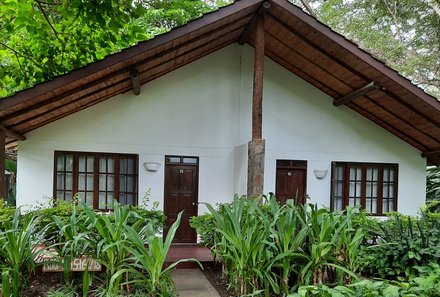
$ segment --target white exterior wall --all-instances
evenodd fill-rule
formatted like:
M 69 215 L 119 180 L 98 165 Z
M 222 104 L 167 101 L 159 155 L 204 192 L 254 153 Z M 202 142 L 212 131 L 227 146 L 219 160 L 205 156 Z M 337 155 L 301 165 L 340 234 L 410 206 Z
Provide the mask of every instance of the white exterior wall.
M 251 135 L 251 115 L 253 52 L 251 47 L 232 45 L 142 86 L 140 96 L 134 96 L 130 91 L 29 133 L 25 142 L 20 143 L 18 161 L 17 200 L 20 205 L 33 204 L 43 198 L 52 196 L 53 182 L 54 150 L 132 153 L 139 154 L 139 199 L 151 187 L 151 200 L 162 202 L 164 190 L 164 155 L 187 155 L 200 157 L 199 174 L 199 201 L 213 203 L 230 201 L 234 193 L 246 194 L 247 154 L 247 144 Z M 346 107 L 334 107 L 329 97 L 267 58 L 265 65 L 263 117 L 263 136 L 266 140 L 265 192 L 275 191 L 276 159 L 308 160 L 307 192 L 314 203 L 327 206 L 330 200 L 330 161 L 381 162 L 399 164 L 398 211 L 410 214 L 416 213 L 425 196 L 425 161 L 417 150 Z M 158 172 L 146 172 L 141 165 L 148 161 L 162 164 Z M 323 180 L 315 179 L 313 169 L 328 169 L 329 173 Z M 205 207 L 199 207 L 199 213 L 205 212 Z

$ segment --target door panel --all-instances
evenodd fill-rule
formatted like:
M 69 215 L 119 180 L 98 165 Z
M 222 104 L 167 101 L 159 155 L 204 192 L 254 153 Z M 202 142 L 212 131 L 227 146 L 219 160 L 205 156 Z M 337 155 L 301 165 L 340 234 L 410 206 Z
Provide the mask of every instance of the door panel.
M 198 165 L 165 164 L 165 188 L 164 211 L 167 218 L 167 229 L 176 221 L 178 213 L 183 210 L 183 213 L 180 225 L 175 235 L 173 242 L 180 243 L 196 243 L 196 233 L 194 229 L 190 227 L 189 220 L 190 217 L 197 215 L 198 189 Z
M 306 180 L 307 172 L 306 168 L 291 167 L 287 166 L 277 167 L 276 174 L 276 197 L 281 203 L 285 203 L 287 199 L 293 199 L 299 203 L 303 204 L 305 203 L 306 189 Z

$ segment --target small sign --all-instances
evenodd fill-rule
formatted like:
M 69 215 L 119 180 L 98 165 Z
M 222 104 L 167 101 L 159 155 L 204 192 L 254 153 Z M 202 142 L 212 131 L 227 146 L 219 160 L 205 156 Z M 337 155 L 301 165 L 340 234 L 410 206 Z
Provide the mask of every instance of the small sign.
M 87 266 L 88 266 L 88 271 L 101 271 L 102 267 L 100 263 L 93 259 L 91 259 L 86 257 L 82 257 L 80 258 L 75 258 L 71 261 L 70 266 L 70 270 L 74 272 L 78 272 L 85 271 Z M 63 266 L 58 263 L 47 261 L 51 259 L 46 258 L 43 265 L 42 271 L 45 272 L 60 272 L 64 271 L 64 270 Z

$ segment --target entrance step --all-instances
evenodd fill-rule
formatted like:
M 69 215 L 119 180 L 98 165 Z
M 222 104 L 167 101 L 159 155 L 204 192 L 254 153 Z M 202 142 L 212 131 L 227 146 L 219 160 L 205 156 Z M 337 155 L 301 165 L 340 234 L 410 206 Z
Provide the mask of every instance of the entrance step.
M 166 262 L 167 266 L 177 261 L 182 259 L 193 258 L 197 260 L 201 263 L 204 268 L 211 267 L 214 265 L 214 260 L 212 256 L 211 251 L 207 248 L 203 246 L 197 245 L 172 245 L 169 250 Z M 185 262 L 181 263 L 176 267 L 179 269 L 200 269 L 199 265 L 195 262 Z

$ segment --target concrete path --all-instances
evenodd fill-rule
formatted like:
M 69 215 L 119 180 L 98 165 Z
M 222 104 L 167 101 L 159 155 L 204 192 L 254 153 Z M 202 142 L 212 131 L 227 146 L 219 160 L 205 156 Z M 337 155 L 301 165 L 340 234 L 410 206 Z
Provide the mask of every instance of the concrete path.
M 178 297 L 221 297 L 210 283 L 201 270 L 197 269 L 177 269 L 172 272 L 171 277 L 175 284 L 178 292 Z

